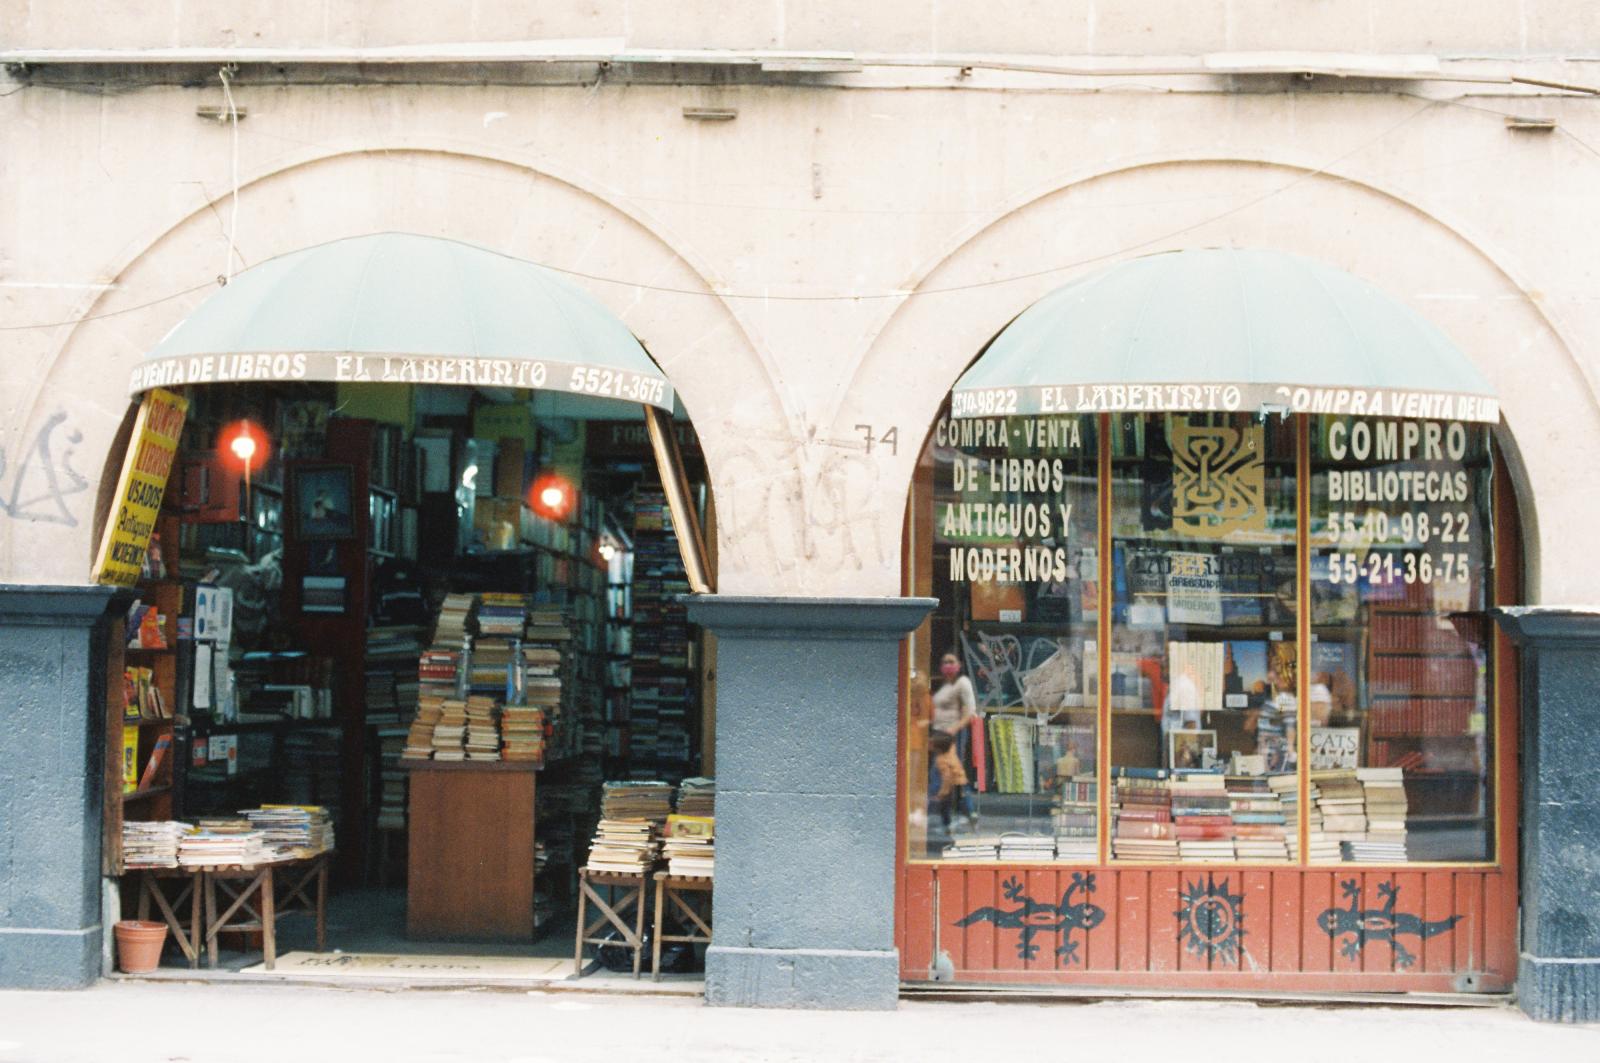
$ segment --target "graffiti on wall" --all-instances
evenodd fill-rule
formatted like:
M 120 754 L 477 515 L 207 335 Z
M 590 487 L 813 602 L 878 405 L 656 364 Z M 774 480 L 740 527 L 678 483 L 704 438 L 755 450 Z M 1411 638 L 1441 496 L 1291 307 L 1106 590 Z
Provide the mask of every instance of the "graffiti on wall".
M 1024 959 L 1035 959 L 1040 948 L 1033 940 L 1035 935 L 1048 932 L 1061 934 L 1061 943 L 1056 950 L 1065 965 L 1078 961 L 1078 942 L 1071 940 L 1072 931 L 1091 931 L 1105 919 L 1105 911 L 1088 900 L 1096 888 L 1094 873 L 1074 872 L 1059 904 L 1037 901 L 1025 895 L 1022 883 L 1014 877 L 1007 880 L 1002 887 L 1007 900 L 1018 903 L 1017 908 L 1005 909 L 988 906 L 977 909 L 954 924 L 959 927 L 967 927 L 980 922 L 989 922 L 998 928 L 1019 930 L 1018 955 Z
M 1370 940 L 1391 944 L 1396 962 L 1400 967 L 1411 967 L 1417 958 L 1399 940 L 1399 935 L 1415 936 L 1419 941 L 1449 932 L 1464 916 L 1458 914 L 1430 923 L 1417 914 L 1396 911 L 1399 889 L 1391 882 L 1380 883 L 1376 886 L 1383 907 L 1363 909 L 1361 905 L 1363 891 L 1355 879 L 1347 879 L 1341 882 L 1342 895 L 1350 902 L 1348 908 L 1330 907 L 1318 915 L 1318 926 L 1332 938 L 1350 935 L 1341 946 L 1341 955 L 1351 959 L 1359 956 Z
M 47 419 L 29 443 L 18 452 L 10 453 L 0 447 L 0 513 L 13 519 L 77 527 L 79 520 L 68 500 L 89 490 L 90 482 L 73 467 L 73 459 L 83 439 L 82 431 L 67 425 L 67 413 L 57 412 Z
M 879 463 L 855 442 L 820 442 L 794 448 L 786 455 L 751 442 L 725 459 L 715 490 L 717 511 L 733 561 L 744 566 L 765 562 L 779 572 L 831 569 L 852 572 L 881 566 L 888 556 L 877 525 L 881 499 Z M 753 544 L 765 555 L 757 557 Z

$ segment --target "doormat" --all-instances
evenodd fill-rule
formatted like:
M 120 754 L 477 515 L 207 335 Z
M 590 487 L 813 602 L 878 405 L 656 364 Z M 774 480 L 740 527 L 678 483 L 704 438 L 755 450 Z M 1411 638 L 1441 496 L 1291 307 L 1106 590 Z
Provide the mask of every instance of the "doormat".
M 572 972 L 572 960 L 544 957 L 503 957 L 460 955 L 399 954 L 293 951 L 277 958 L 275 969 L 268 971 L 262 963 L 245 968 L 242 973 L 300 978 L 391 978 L 397 980 L 443 979 L 469 981 L 549 981 L 564 978 Z

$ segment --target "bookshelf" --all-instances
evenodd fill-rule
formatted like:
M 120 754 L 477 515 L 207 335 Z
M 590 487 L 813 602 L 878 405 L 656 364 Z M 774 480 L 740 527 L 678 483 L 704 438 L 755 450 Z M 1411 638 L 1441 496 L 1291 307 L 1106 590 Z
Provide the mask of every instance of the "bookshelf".
M 629 708 L 628 737 L 630 775 L 640 778 L 663 778 L 673 783 L 694 772 L 694 735 L 690 723 L 695 700 L 695 643 L 691 640 L 686 607 L 676 598 L 690 591 L 664 492 L 658 487 L 635 487 L 632 665 L 632 696 Z
M 185 703 L 180 697 L 186 679 L 179 639 L 179 621 L 187 606 L 184 583 L 168 574 L 177 572 L 180 519 L 175 510 L 165 507 L 159 512 L 155 534 L 161 566 L 139 581 L 133 593 L 129 614 L 112 622 L 107 638 L 104 870 L 110 875 L 123 874 L 122 822 L 171 820 L 179 814 L 184 756 L 178 726 Z M 130 627 L 129 618 L 146 610 L 150 615 L 141 630 Z
M 1365 763 L 1375 767 L 1403 767 L 1411 821 L 1445 823 L 1477 820 L 1485 814 L 1484 785 L 1488 737 L 1479 696 L 1481 667 L 1472 647 L 1486 645 L 1486 617 L 1479 613 L 1451 614 L 1449 627 L 1443 626 L 1425 588 L 1415 587 L 1399 602 L 1371 603 L 1367 663 L 1368 708 L 1364 724 Z

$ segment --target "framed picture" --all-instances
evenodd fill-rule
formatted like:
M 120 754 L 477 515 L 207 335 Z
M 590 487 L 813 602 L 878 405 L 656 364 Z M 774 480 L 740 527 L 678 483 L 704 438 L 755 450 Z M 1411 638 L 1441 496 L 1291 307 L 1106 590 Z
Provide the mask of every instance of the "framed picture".
M 1216 763 L 1217 735 L 1215 730 L 1186 730 L 1170 730 L 1167 735 L 1168 749 L 1168 767 L 1173 770 L 1205 770 L 1214 767 Z
M 356 518 L 352 502 L 353 486 L 353 467 L 346 465 L 305 465 L 295 469 L 294 500 L 293 510 L 298 538 L 304 539 L 345 539 L 355 536 Z

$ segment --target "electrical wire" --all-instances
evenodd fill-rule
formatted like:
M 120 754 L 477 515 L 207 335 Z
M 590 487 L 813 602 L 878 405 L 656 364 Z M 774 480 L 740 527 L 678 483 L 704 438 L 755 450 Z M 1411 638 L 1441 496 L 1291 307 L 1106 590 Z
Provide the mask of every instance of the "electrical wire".
M 239 177 L 239 142 L 238 111 L 231 90 L 232 69 L 225 65 L 218 70 L 231 125 L 231 161 L 230 166 L 231 188 L 231 206 L 227 237 L 227 248 L 223 284 L 230 283 L 233 275 L 237 228 L 240 184 Z
M 1316 168 L 1302 172 L 1289 181 L 1233 207 L 1197 221 L 1115 249 L 1036 270 L 961 284 L 880 292 L 820 294 L 796 294 L 707 290 L 662 285 L 614 277 L 547 263 L 534 263 L 557 273 L 593 282 L 667 294 L 734 300 L 785 302 L 856 302 L 870 300 L 896 300 L 985 289 L 1035 279 L 1116 258 L 1160 244 L 1240 214 L 1324 174 L 1342 162 L 1374 146 L 1438 105 L 1454 102 L 1401 93 L 1422 101 L 1423 106 Z M 138 311 L 204 289 L 211 281 L 133 307 L 62 321 L 38 324 L 0 326 L 0 332 L 61 327 Z M 237 206 L 238 183 L 235 179 L 233 194 L 235 211 Z M 230 230 L 230 265 L 231 261 L 232 235 Z M 230 96 L 229 105 L 235 116 Z

